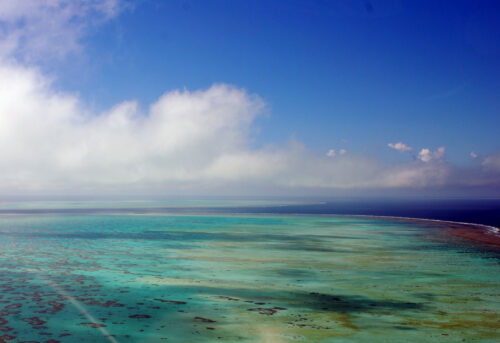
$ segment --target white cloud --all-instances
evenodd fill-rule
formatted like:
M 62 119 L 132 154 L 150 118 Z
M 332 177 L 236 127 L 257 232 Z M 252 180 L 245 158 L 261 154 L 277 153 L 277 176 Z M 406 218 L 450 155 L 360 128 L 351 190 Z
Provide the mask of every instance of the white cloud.
M 261 99 L 238 88 L 221 84 L 199 91 L 174 91 L 165 93 L 143 114 L 136 102 L 124 102 L 103 113 L 92 113 L 75 96 L 53 91 L 50 84 L 38 71 L 17 65 L 0 64 L 0 87 L 0 191 L 34 190 L 49 191 L 65 189 L 77 190 L 92 189 L 101 192 L 111 189 L 133 189 L 177 191 L 187 188 L 213 189 L 219 187 L 236 187 L 253 184 L 261 187 L 306 188 L 346 188 L 412 186 L 426 183 L 415 177 L 405 177 L 406 168 L 390 171 L 375 160 L 360 156 L 347 156 L 344 149 L 339 151 L 343 159 L 333 159 L 316 155 L 299 142 L 293 141 L 283 146 L 251 149 L 251 125 L 265 107 Z
M 36 61 L 43 58 L 60 58 L 71 52 L 80 51 L 79 40 L 89 25 L 95 25 L 102 21 L 114 17 L 120 10 L 122 5 L 120 0 L 2 0 L 0 4 L 0 57 L 4 58 L 13 56 L 24 61 Z
M 400 152 L 407 152 L 412 150 L 412 148 L 411 147 L 407 145 L 402 142 L 399 142 L 395 143 L 388 143 L 388 146 L 391 148 L 396 150 Z
M 334 149 L 330 149 L 326 154 L 327 157 L 334 157 L 338 155 L 344 155 L 348 152 L 344 149 L 340 149 L 338 152 L 338 154 Z
M 134 101 L 125 101 L 102 113 L 93 113 L 75 95 L 55 91 L 47 78 L 41 72 L 22 63 L 46 57 L 62 57 L 81 48 L 78 42 L 88 25 L 113 17 L 121 9 L 119 0 L 0 1 L 0 191 L 3 195 L 23 192 L 107 194 L 112 191 L 124 194 L 138 191 L 148 193 L 178 193 L 188 191 L 194 194 L 217 194 L 221 192 L 258 192 L 265 194 L 277 189 L 298 190 L 304 195 L 318 190 L 446 186 L 458 182 L 453 178 L 454 170 L 444 160 L 445 147 L 433 152 L 423 148 L 418 155 L 418 161 L 394 165 L 384 165 L 378 160 L 331 148 L 324 157 L 308 149 L 300 142 L 292 140 L 287 144 L 252 149 L 252 126 L 255 120 L 266 108 L 259 96 L 248 94 L 245 90 L 224 84 L 217 84 L 205 90 L 166 92 L 145 111 Z M 484 170 L 500 170 L 500 158 L 491 155 L 482 162 Z M 399 142 L 388 144 L 391 148 L 404 152 L 411 151 L 411 147 Z M 498 183 L 496 174 L 489 173 L 487 182 Z M 460 182 L 478 182 L 471 177 Z
M 4 184 L 33 187 L 45 187 L 50 185 L 83 183 L 112 184 L 173 180 L 180 181 L 201 178 L 207 167 L 223 154 L 232 154 L 246 148 L 249 125 L 264 106 L 258 97 L 249 95 L 242 90 L 225 85 L 216 85 L 205 91 L 191 92 L 174 91 L 165 94 L 144 114 L 139 111 L 136 102 L 126 102 L 119 104 L 106 113 L 97 114 L 88 112 L 74 96 L 53 92 L 44 78 L 34 70 L 20 66 L 0 66 L 0 79 L 7 81 L 0 83 L 0 164 Z
M 444 156 L 446 151 L 445 147 L 440 147 L 435 151 L 433 152 L 429 149 L 425 148 L 420 151 L 417 157 L 421 161 L 426 163 L 435 160 L 441 160 Z
M 478 154 L 473 151 L 471 153 L 470 151 L 470 156 L 475 159 L 478 158 Z
M 335 157 L 336 155 L 336 151 L 333 149 L 331 149 L 327 152 L 326 156 L 331 157 Z
M 163 95 L 144 112 L 135 101 L 122 102 L 104 113 L 92 113 L 76 96 L 54 91 L 48 81 L 39 71 L 14 64 L 0 63 L 0 163 L 0 193 L 5 194 L 38 191 L 48 193 L 58 192 L 125 193 L 133 191 L 177 193 L 188 191 L 195 194 L 216 194 L 220 192 L 241 194 L 239 190 L 264 193 L 277 189 L 300 190 L 301 194 L 315 192 L 321 189 L 348 189 L 422 187 L 444 186 L 458 181 L 453 179 L 453 169 L 443 159 L 446 150 L 442 147 L 433 152 L 424 148 L 418 155 L 420 161 L 386 166 L 376 159 L 346 153 L 345 148 L 335 152 L 336 157 L 318 155 L 296 140 L 280 146 L 267 146 L 258 149 L 252 148 L 252 126 L 255 120 L 265 109 L 265 104 L 258 96 L 249 94 L 245 90 L 224 84 L 217 84 L 205 90 L 193 91 L 171 91 Z M 483 164 L 485 168 L 500 168 L 500 158 L 488 157 Z M 497 180 L 494 175 L 488 180 Z M 470 181 L 458 180 L 464 184 Z
M 419 159 L 424 162 L 428 162 L 433 159 L 433 155 L 429 149 L 425 148 L 421 150 L 418 155 L 418 159 Z

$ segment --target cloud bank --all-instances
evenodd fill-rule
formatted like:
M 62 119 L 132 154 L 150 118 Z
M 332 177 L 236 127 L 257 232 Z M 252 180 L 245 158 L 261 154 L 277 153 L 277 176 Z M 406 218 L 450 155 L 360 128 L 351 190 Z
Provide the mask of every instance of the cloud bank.
M 485 156 L 480 166 L 470 170 L 461 170 L 446 162 L 444 146 L 433 151 L 424 147 L 411 162 L 391 164 L 350 151 L 331 149 L 325 154 L 308 149 L 304 143 L 293 139 L 281 145 L 265 145 L 260 148 L 253 148 L 255 119 L 267 111 L 265 102 L 257 95 L 227 84 L 216 84 L 204 90 L 175 90 L 166 92 L 144 111 L 136 101 L 124 101 L 104 112 L 94 113 L 76 95 L 55 91 L 47 77 L 31 63 L 48 57 L 60 58 L 81 48 L 80 39 L 89 25 L 112 18 L 123 8 L 119 0 L 48 0 L 0 1 L 0 193 L 6 195 L 38 192 L 44 194 L 128 194 L 138 192 L 144 194 L 252 194 L 269 195 L 286 192 L 305 195 L 346 190 L 421 189 L 455 187 L 498 187 L 500 183 L 500 155 Z M 390 148 L 404 153 L 413 149 L 401 142 L 388 144 Z
M 222 84 L 214 85 L 208 89 L 193 92 L 176 90 L 164 94 L 143 113 L 135 101 L 119 103 L 105 113 L 92 113 L 73 95 L 54 92 L 45 78 L 38 71 L 17 65 L 1 65 L 0 79 L 9 81 L 0 84 L 0 186 L 4 190 L 102 189 L 117 187 L 175 190 L 193 187 L 214 188 L 245 183 L 284 187 L 351 187 L 367 183 L 377 171 L 377 163 L 366 158 L 341 156 L 333 161 L 307 150 L 302 143 L 293 141 L 283 146 L 252 149 L 250 132 L 255 118 L 263 112 L 265 104 L 258 96 L 248 94 L 245 90 Z
M 135 101 L 123 102 L 102 113 L 93 113 L 73 95 L 55 92 L 45 77 L 37 70 L 19 65 L 3 63 L 0 69 L 0 115 L 0 188 L 3 192 L 79 190 L 102 192 L 113 190 L 139 190 L 159 192 L 179 192 L 188 191 L 215 192 L 221 190 L 250 188 L 263 190 L 278 189 L 315 190 L 320 189 L 355 189 L 445 186 L 457 182 L 453 178 L 454 170 L 444 159 L 444 147 L 434 151 L 422 148 L 417 160 L 396 165 L 385 165 L 375 159 L 360 155 L 340 153 L 323 155 L 310 150 L 302 143 L 294 140 L 280 146 L 267 146 L 258 149 L 252 148 L 252 128 L 256 118 L 266 110 L 264 100 L 239 88 L 224 84 L 216 84 L 207 89 L 195 91 L 176 90 L 165 93 L 144 112 Z M 484 159 L 484 168 L 495 169 L 498 163 L 494 156 Z

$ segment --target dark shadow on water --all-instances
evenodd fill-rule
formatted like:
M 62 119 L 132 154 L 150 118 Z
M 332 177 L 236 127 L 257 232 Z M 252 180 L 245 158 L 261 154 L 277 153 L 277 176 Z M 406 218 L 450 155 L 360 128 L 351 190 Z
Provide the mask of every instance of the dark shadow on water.
M 351 313 L 376 312 L 426 310 L 428 306 L 422 303 L 406 302 L 388 299 L 386 300 L 375 299 L 359 295 L 328 294 L 313 292 L 285 291 L 263 290 L 261 291 L 249 289 L 227 288 L 221 288 L 205 286 L 165 286 L 171 293 L 185 292 L 196 294 L 212 295 L 222 297 L 229 297 L 239 299 L 244 303 L 243 301 L 261 302 L 267 303 L 264 307 L 272 308 L 276 306 L 298 310 L 303 309 L 308 309 L 316 312 Z M 248 308 L 255 307 L 252 303 L 248 303 Z
M 302 293 L 300 296 L 311 309 L 338 312 L 366 312 L 380 310 L 410 310 L 421 309 L 423 305 L 411 302 L 402 302 L 390 300 L 377 300 L 359 296 L 333 295 L 312 292 L 306 295 Z
M 310 279 L 316 275 L 315 271 L 300 269 L 294 269 L 291 268 L 287 269 L 281 269 L 274 271 L 277 274 L 284 277 L 295 278 L 305 278 Z
M 393 328 L 400 330 L 409 331 L 413 330 L 417 330 L 418 329 L 414 327 L 404 326 L 393 326 Z

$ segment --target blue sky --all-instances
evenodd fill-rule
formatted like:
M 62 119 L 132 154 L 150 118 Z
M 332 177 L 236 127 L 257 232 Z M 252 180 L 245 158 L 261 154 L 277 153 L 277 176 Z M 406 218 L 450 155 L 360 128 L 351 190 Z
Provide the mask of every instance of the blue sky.
M 329 192 L 336 189 L 467 189 L 499 189 L 500 179 L 499 101 L 500 5 L 496 1 L 217 1 L 131 1 L 109 0 L 36 2 L 27 0 L 19 2 L 9 1 L 0 6 L 0 60 L 4 78 L 26 80 L 16 95 L 41 113 L 47 113 L 47 130 L 35 129 L 30 137 L 52 137 L 56 130 L 73 133 L 43 150 L 54 160 L 47 163 L 47 176 L 39 178 L 8 176 L 7 190 L 25 189 L 49 192 L 112 187 L 189 191 L 246 193 L 245 183 L 264 193 L 294 189 L 299 193 Z M 120 145 L 138 153 L 127 161 L 134 172 L 115 183 L 99 176 L 124 165 Z M 154 133 L 142 126 L 168 126 L 175 133 L 185 133 L 186 146 L 166 149 L 169 143 L 162 140 L 167 131 Z M 16 155 L 28 158 L 34 139 L 18 137 Z M 201 117 L 220 124 L 201 130 L 184 131 L 200 122 Z M 171 114 L 184 106 L 194 108 L 189 126 L 181 114 Z M 100 145 L 114 141 L 124 139 L 114 150 L 104 151 Z M 54 176 L 71 174 L 96 176 L 75 176 L 66 182 L 56 181 Z M 161 108 L 162 120 L 155 121 L 151 105 Z M 156 137 L 148 146 L 142 144 L 140 135 Z M 25 109 L 5 107 L 5 113 L 26 113 Z M 33 163 L 28 175 L 43 174 Z M 194 155 L 191 149 L 196 141 L 202 149 Z M 124 125 L 114 137 L 116 120 Z M 12 128 L 24 126 L 11 118 Z M 287 171 L 292 168 L 299 169 L 294 176 Z M 227 141 L 218 141 L 221 136 L 233 137 Z M 178 95 L 165 96 L 178 89 Z M 256 167 L 249 173 L 248 163 Z M 316 167 L 301 169 L 302 164 Z
M 314 149 L 325 150 L 334 147 L 379 154 L 388 159 L 400 157 L 387 149 L 387 142 L 400 140 L 418 148 L 446 145 L 448 158 L 458 163 L 472 163 L 469 152 L 492 154 L 499 148 L 497 130 L 500 123 L 498 89 L 500 77 L 498 40 L 500 7 L 497 2 L 453 1 L 383 2 L 275 1 L 143 1 L 91 32 L 84 38 L 85 54 L 78 62 L 86 73 L 74 67 L 74 59 L 65 62 L 63 74 L 55 66 L 61 88 L 76 91 L 99 108 L 105 108 L 126 99 L 136 99 L 146 107 L 165 91 L 184 87 L 191 89 L 207 88 L 215 82 L 223 82 L 242 87 L 261 96 L 269 106 L 271 115 L 259 121 L 260 133 L 256 138 L 256 144 L 286 141 L 292 134 Z

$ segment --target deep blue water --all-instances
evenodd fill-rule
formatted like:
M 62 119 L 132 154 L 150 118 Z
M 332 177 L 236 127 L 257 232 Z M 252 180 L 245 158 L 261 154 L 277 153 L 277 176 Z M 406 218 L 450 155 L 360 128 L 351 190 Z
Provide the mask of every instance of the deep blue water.
M 249 205 L 241 206 L 238 199 L 234 201 L 234 207 L 231 201 L 226 199 L 222 205 L 214 206 L 206 205 L 202 206 L 182 205 L 173 206 L 168 202 L 153 207 L 143 206 L 134 207 L 134 205 L 117 207 L 86 206 L 71 208 L 54 206 L 50 208 L 1 208 L 0 213 L 17 213 L 21 214 L 36 213 L 52 213 L 59 214 L 70 213 L 74 214 L 105 213 L 112 211 L 116 213 L 184 213 L 188 214 L 197 213 L 217 213 L 222 214 L 233 213 L 256 214 L 315 214 L 365 215 L 386 216 L 394 216 L 433 219 L 474 223 L 500 227 L 500 199 L 477 199 L 473 200 L 455 199 L 450 200 L 434 199 L 417 200 L 397 199 L 386 200 L 358 199 L 331 200 L 309 199 L 307 203 L 299 201 L 291 204 L 284 205 L 280 202 L 270 202 L 263 205 Z
M 385 200 L 379 201 L 358 199 L 354 200 L 343 200 L 327 201 L 319 204 L 299 205 L 288 205 L 288 206 L 235 209 L 237 211 L 241 211 L 261 213 L 332 214 L 361 215 L 392 216 L 433 219 L 463 222 L 482 224 L 500 227 L 500 199 L 462 200 L 464 199 L 442 200 Z

